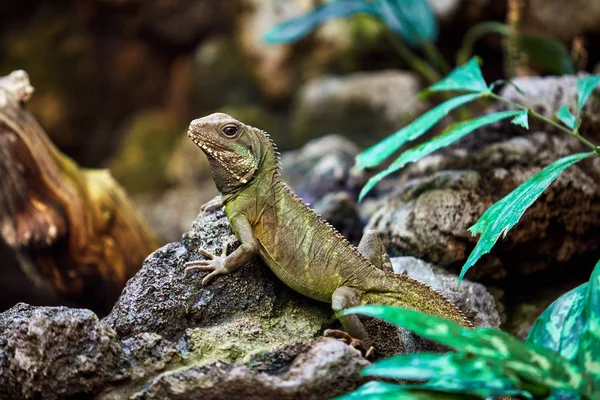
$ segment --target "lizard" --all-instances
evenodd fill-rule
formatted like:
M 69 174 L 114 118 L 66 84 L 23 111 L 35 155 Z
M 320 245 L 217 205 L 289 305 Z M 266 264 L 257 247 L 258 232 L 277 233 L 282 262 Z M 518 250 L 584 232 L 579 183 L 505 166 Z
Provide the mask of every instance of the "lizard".
M 282 180 L 277 147 L 266 132 L 243 123 L 226 114 L 216 113 L 191 121 L 187 135 L 207 155 L 214 182 L 221 195 L 201 207 L 202 212 L 225 206 L 225 212 L 234 233 L 242 244 L 228 256 L 226 244 L 220 257 L 202 249 L 198 251 L 208 259 L 184 263 L 185 273 L 196 271 L 210 272 L 202 279 L 202 285 L 206 285 L 216 277 L 232 273 L 258 254 L 281 281 L 300 294 L 322 302 L 331 303 L 332 310 L 337 313 L 349 307 L 367 304 L 377 304 L 403 307 L 450 319 L 468 327 L 473 325 L 455 305 L 436 290 L 404 274 L 393 274 L 385 248 L 376 231 L 365 232 L 357 248 L 345 239 L 341 234 L 306 205 Z M 361 347 L 370 340 L 366 330 L 356 314 L 338 317 L 345 331 L 327 330 L 326 335 L 346 339 L 355 347 Z

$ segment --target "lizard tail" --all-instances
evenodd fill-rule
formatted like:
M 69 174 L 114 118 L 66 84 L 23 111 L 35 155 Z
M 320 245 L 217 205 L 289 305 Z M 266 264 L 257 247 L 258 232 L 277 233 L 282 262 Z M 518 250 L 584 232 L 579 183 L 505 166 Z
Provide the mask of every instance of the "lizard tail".
M 406 275 L 400 275 L 392 273 L 384 273 L 375 288 L 362 293 L 362 302 L 365 304 L 378 304 L 411 309 L 457 322 L 466 327 L 473 327 L 473 324 L 465 316 L 460 309 L 449 300 L 436 290 Z

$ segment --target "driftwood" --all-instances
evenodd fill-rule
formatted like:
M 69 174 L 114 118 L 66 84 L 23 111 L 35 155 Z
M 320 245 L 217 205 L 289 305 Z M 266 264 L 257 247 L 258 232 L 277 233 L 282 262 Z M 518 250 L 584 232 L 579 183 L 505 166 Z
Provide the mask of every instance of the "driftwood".
M 0 79 L 0 237 L 16 254 L 22 269 L 36 285 L 50 287 L 62 296 L 78 304 L 100 310 L 110 307 L 127 280 L 140 268 L 144 258 L 156 248 L 155 240 L 145 222 L 138 216 L 126 195 L 107 170 L 83 169 L 56 148 L 36 120 L 25 108 L 25 104 L 34 92 L 25 71 L 16 71 Z

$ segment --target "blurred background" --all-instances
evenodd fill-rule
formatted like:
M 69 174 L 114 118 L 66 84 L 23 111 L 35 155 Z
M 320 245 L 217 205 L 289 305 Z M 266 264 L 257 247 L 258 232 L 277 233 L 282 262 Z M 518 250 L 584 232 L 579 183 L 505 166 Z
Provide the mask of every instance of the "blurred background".
M 228 113 L 244 122 L 270 132 L 282 151 L 300 148 L 310 140 L 332 133 L 344 136 L 361 148 L 377 142 L 432 106 L 416 97 L 432 81 L 431 69 L 441 78 L 447 68 L 456 65 L 471 41 L 472 49 L 466 55 L 476 54 L 484 60 L 483 69 L 487 82 L 519 75 L 555 74 L 597 70 L 600 59 L 600 1 L 591 0 L 523 0 L 519 1 L 493 0 L 429 0 L 437 31 L 429 37 L 436 50 L 412 42 L 375 16 L 362 13 L 338 18 L 313 15 L 314 27 L 279 44 L 273 34 L 269 44 L 264 35 L 283 21 L 307 15 L 327 2 L 310 0 L 106 0 L 3 0 L 0 4 L 0 76 L 23 68 L 36 90 L 27 107 L 59 149 L 83 167 L 108 169 L 125 189 L 161 243 L 178 240 L 198 213 L 199 206 L 216 194 L 203 154 L 184 135 L 190 120 L 216 111 Z M 1 310 L 8 308 L 17 301 L 54 302 L 52 295 L 38 290 L 22 272 L 12 252 L 5 246 L 0 248 Z M 528 62 L 515 62 L 510 46 L 516 30 L 519 35 L 553 39 L 522 46 Z M 419 68 L 413 56 L 430 61 L 433 68 Z M 471 29 L 483 25 L 479 34 Z

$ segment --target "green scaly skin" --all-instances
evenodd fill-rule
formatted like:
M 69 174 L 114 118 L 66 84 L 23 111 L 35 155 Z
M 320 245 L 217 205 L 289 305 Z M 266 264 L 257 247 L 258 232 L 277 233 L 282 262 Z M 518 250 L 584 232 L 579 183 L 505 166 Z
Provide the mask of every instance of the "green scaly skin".
M 246 125 L 225 114 L 217 113 L 192 121 L 187 134 L 204 152 L 209 160 L 215 183 L 222 197 L 205 204 L 204 209 L 216 208 L 224 205 L 226 214 L 241 245 L 229 255 L 216 256 L 202 250 L 199 251 L 210 259 L 186 263 L 186 272 L 197 270 L 211 272 L 201 281 L 205 286 L 216 276 L 232 273 L 258 254 L 275 274 L 287 285 L 296 291 L 315 300 L 331 303 L 334 311 L 338 312 L 349 307 L 366 304 L 381 304 L 413 309 L 456 321 L 466 326 L 472 326 L 458 308 L 435 290 L 407 276 L 392 273 L 388 257 L 376 233 L 372 231 L 366 233 L 357 249 L 299 199 L 280 178 L 278 155 L 274 144 L 265 132 Z M 368 336 L 357 316 L 343 316 L 341 321 L 347 333 L 358 339 L 367 340 Z

